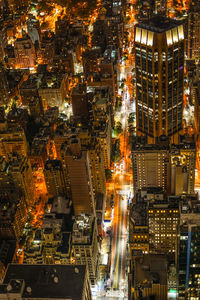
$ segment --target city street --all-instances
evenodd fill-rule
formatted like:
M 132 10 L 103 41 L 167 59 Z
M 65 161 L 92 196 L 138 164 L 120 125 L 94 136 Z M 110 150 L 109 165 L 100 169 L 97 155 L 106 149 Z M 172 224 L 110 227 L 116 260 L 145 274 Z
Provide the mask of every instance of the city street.
M 122 94 L 122 107 L 116 114 L 116 118 L 121 121 L 123 132 L 119 135 L 120 141 L 121 158 L 115 165 L 113 172 L 112 182 L 108 183 L 108 194 L 114 194 L 114 207 L 111 219 L 112 236 L 110 277 L 108 280 L 108 289 L 106 293 L 101 290 L 101 296 L 97 299 L 127 299 L 128 295 L 127 268 L 128 267 L 127 260 L 129 254 L 128 251 L 128 201 L 133 197 L 132 172 L 130 166 L 130 152 L 128 142 L 128 133 L 127 129 L 128 125 L 128 117 L 130 112 L 134 112 L 133 102 L 131 103 L 127 86 L 125 83 Z

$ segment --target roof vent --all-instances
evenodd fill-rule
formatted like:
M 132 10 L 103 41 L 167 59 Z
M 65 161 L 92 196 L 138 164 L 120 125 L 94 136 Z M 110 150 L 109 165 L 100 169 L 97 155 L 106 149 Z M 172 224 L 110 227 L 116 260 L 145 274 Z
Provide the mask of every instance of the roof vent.
M 59 282 L 58 277 L 55 276 L 54 279 L 54 283 L 58 283 Z
M 27 286 L 26 291 L 29 293 L 33 292 L 32 291 L 31 287 L 29 286 Z
M 8 292 L 12 290 L 12 287 L 9 283 L 7 286 L 7 290 Z
M 75 273 L 79 274 L 77 273 L 79 273 L 79 269 L 75 267 Z

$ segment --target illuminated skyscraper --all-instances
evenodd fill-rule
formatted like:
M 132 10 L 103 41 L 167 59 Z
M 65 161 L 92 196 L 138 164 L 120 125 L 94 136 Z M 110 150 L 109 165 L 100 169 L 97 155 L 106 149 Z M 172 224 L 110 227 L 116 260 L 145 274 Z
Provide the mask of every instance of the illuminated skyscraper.
M 187 58 L 190 59 L 200 59 L 200 4 L 198 0 L 193 0 L 195 1 L 191 1 L 190 7 L 188 15 L 187 38 Z
M 177 255 L 178 277 L 179 284 L 178 287 L 178 299 L 199 299 L 200 295 L 200 267 L 199 269 L 200 262 L 200 258 L 199 254 L 200 248 L 199 244 L 200 238 L 200 216 L 199 214 L 200 210 L 200 206 L 197 199 L 192 201 L 187 199 L 182 204 L 181 208 L 180 225 L 180 232 L 178 242 Z
M 150 141 L 155 142 L 155 138 L 164 134 L 167 136 L 173 137 L 173 141 L 176 141 L 178 133 L 182 130 L 183 85 L 184 71 L 184 35 L 182 22 L 162 17 L 157 15 L 151 19 L 143 22 L 136 25 L 135 34 L 135 56 L 136 78 L 136 102 L 137 124 L 137 135 L 147 135 Z

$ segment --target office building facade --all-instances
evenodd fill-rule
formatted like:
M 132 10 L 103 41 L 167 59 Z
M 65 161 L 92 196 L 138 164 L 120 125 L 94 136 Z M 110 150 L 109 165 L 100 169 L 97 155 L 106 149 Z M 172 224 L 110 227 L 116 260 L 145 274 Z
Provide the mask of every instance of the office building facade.
M 135 34 L 135 56 L 136 78 L 136 95 L 137 135 L 147 135 L 150 142 L 155 142 L 155 138 L 163 134 L 167 136 L 173 137 L 173 142 L 176 141 L 176 137 L 182 128 L 183 93 L 184 65 L 184 37 L 183 26 L 180 22 L 162 17 L 157 15 L 149 20 L 136 25 Z

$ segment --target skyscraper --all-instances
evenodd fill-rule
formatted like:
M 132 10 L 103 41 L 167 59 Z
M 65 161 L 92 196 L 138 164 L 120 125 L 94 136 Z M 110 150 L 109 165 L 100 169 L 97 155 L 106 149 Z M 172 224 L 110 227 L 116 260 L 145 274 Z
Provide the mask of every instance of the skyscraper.
M 69 146 L 64 143 L 61 147 L 61 155 L 64 169 L 66 170 L 66 176 L 68 183 L 68 185 L 72 199 L 74 210 L 75 216 L 83 213 L 88 213 L 94 215 L 95 213 L 95 208 L 93 188 L 91 176 L 90 164 L 89 155 L 88 151 L 81 151 L 80 140 L 72 137 L 69 142 Z
M 187 137 L 183 135 L 180 135 L 178 144 L 169 145 L 169 141 L 164 135 L 156 139 L 156 144 L 146 144 L 146 137 L 137 137 L 133 143 L 132 152 L 133 178 L 135 192 L 144 187 L 162 187 L 168 194 L 177 195 L 184 193 L 189 194 L 194 194 L 195 169 L 196 157 L 196 149 L 194 139 L 193 137 Z
M 200 214 L 199 216 L 200 207 L 198 201 L 193 200 L 193 201 L 187 199 L 183 203 L 181 208 L 180 225 L 180 233 L 178 241 L 177 257 L 178 273 L 179 288 L 178 289 L 178 299 L 199 299 L 200 295 L 200 268 L 199 270 L 200 258 L 199 254 L 200 248 L 199 244 L 200 238 Z
M 136 25 L 135 34 L 135 55 L 136 77 L 136 102 L 137 124 L 137 135 L 147 135 L 150 141 L 155 142 L 155 138 L 163 134 L 172 137 L 174 142 L 182 128 L 183 85 L 184 71 L 184 37 L 183 26 L 181 22 L 167 18 L 162 17 L 157 15 L 149 20 L 145 21 Z
M 89 276 L 92 286 L 96 285 L 97 277 L 97 272 L 98 266 L 97 268 L 98 260 L 98 250 L 97 229 L 96 218 L 89 215 L 82 214 L 75 217 L 75 221 L 73 226 L 72 239 L 72 247 L 76 264 L 87 265 L 89 272 Z
M 190 59 L 200 59 L 200 4 L 198 0 L 195 0 L 191 2 L 189 11 L 188 15 L 187 26 L 187 58 Z

